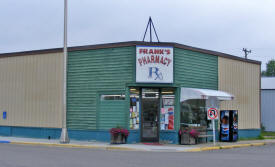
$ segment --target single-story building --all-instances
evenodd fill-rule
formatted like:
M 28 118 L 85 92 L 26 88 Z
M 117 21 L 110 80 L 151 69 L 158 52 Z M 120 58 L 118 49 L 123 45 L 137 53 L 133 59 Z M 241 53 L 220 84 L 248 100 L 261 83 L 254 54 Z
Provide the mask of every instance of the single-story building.
M 271 131 L 275 132 L 275 121 L 274 123 L 275 115 L 275 77 L 262 77 L 261 82 L 261 122 L 265 129 L 265 131 Z
M 62 126 L 63 77 L 67 75 L 67 118 L 66 122 L 70 139 L 85 140 L 110 141 L 109 130 L 117 126 L 126 128 L 130 130 L 130 134 L 128 138 L 128 143 L 157 141 L 155 142 L 178 143 L 178 132 L 181 126 L 204 126 L 211 130 L 211 122 L 207 120 L 206 108 L 209 106 L 207 100 L 210 92 L 226 92 L 234 96 L 234 100 L 222 101 L 216 106 L 221 110 L 238 110 L 238 125 L 240 138 L 257 137 L 260 133 L 260 68 L 261 62 L 245 59 L 227 54 L 170 42 L 146 42 L 132 41 L 127 42 L 71 47 L 68 50 L 67 74 L 63 72 L 64 57 L 62 48 L 0 54 L 0 111 L 2 116 L 0 120 L 0 135 L 45 138 L 59 138 Z M 187 98 L 183 90 L 190 90 L 209 93 L 202 94 L 200 99 Z

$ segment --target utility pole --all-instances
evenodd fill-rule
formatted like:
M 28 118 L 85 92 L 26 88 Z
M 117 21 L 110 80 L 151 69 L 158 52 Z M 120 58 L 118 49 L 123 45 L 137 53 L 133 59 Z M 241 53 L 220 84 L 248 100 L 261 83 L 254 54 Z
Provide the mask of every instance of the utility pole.
M 64 0 L 64 50 L 63 48 L 64 59 L 63 76 L 64 74 L 63 83 L 63 100 L 62 122 L 62 130 L 60 138 L 60 143 L 69 143 L 69 139 L 67 129 L 66 119 L 67 109 L 67 100 L 66 102 L 67 94 L 67 0 Z
M 252 52 L 251 50 L 247 50 L 246 48 L 243 48 L 243 52 L 245 53 L 245 59 L 247 59 L 248 54 Z

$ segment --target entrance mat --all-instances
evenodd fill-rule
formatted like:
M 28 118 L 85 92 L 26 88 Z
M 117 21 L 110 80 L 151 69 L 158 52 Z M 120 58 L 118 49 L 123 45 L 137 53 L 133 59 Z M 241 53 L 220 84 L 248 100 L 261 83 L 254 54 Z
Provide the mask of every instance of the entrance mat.
M 143 143 L 141 144 L 148 145 L 164 145 L 156 142 L 154 143 Z

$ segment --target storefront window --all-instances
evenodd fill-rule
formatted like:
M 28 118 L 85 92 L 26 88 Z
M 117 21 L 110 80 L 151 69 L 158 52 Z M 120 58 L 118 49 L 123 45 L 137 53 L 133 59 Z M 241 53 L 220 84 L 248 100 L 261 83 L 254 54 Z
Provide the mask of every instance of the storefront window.
M 139 125 L 140 121 L 139 117 L 140 113 L 140 98 L 139 100 L 140 90 L 137 88 L 130 88 L 130 129 L 139 129 Z
M 164 88 L 162 89 L 161 90 L 162 104 L 161 108 L 160 119 L 160 126 L 161 130 L 173 130 L 174 128 L 174 121 L 175 97 L 175 92 L 173 88 Z
M 188 100 L 183 103 L 181 103 L 181 112 L 180 117 L 181 123 L 181 127 L 192 127 L 207 126 L 207 115 L 205 105 L 205 100 L 195 99 L 197 100 Z

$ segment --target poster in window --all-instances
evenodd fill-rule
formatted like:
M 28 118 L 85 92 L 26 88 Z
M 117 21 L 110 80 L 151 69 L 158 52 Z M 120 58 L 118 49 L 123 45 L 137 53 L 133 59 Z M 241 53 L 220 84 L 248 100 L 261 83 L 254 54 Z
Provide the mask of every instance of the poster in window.
M 174 128 L 174 106 L 170 106 L 168 109 L 168 128 L 169 130 L 173 130 Z
M 130 119 L 129 123 L 130 129 L 139 129 L 139 103 L 135 97 L 133 98 L 131 98 L 130 114 Z
M 161 108 L 161 115 L 160 122 L 161 130 L 173 130 L 174 128 L 174 106 L 164 106 L 164 108 Z

